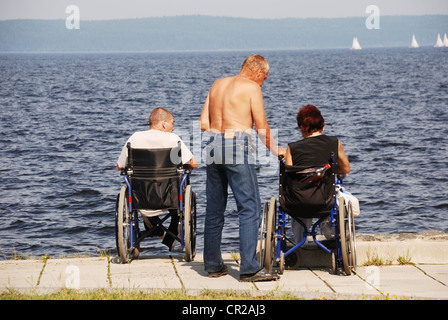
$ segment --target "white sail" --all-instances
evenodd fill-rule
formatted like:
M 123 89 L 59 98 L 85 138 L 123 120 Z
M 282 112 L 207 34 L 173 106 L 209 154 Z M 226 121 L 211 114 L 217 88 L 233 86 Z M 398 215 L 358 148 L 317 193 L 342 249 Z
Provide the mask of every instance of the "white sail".
M 419 48 L 419 46 L 416 40 L 415 35 L 413 35 L 411 44 L 410 48 Z
M 443 43 L 444 47 L 448 47 L 448 38 L 446 33 L 445 32 L 444 37 Z
M 435 43 L 434 47 L 443 47 L 443 44 L 439 33 L 438 36 L 436 44 Z
M 351 49 L 354 50 L 358 50 L 362 49 L 358 41 L 357 37 L 355 37 L 354 36 L 352 45 Z

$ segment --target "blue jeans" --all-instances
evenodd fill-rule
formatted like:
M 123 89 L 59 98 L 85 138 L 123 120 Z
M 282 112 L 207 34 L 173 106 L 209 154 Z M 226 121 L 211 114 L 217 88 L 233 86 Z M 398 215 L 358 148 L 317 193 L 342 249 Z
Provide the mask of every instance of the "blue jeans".
M 231 187 L 236 201 L 239 220 L 239 232 L 241 264 L 240 269 L 240 274 L 251 274 L 261 270 L 256 252 L 258 237 L 258 229 L 261 206 L 255 165 L 250 160 L 249 147 L 250 135 L 240 134 L 234 139 L 223 139 L 223 134 L 216 134 L 211 140 L 207 147 L 207 174 L 206 187 L 207 203 L 205 221 L 204 246 L 204 263 L 206 272 L 216 272 L 222 269 L 223 263 L 221 252 L 221 241 L 224 222 L 224 213 L 226 208 L 228 193 L 228 186 Z

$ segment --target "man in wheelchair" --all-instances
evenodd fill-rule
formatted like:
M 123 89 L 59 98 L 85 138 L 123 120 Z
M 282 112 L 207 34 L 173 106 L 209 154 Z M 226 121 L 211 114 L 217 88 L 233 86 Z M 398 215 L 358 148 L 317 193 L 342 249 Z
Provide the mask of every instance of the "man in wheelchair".
M 150 113 L 149 120 L 150 129 L 145 131 L 140 131 L 136 132 L 128 139 L 123 147 L 117 162 L 117 170 L 122 170 L 127 166 L 128 160 L 128 144 L 133 149 L 160 149 L 175 148 L 180 142 L 180 147 L 181 161 L 185 168 L 190 169 L 194 169 L 198 167 L 196 160 L 190 151 L 185 145 L 177 134 L 173 133 L 174 127 L 174 118 L 169 110 L 162 108 L 156 108 Z M 171 222 L 168 230 L 171 232 L 165 233 L 161 227 L 156 228 L 151 232 L 151 236 L 158 236 L 163 239 L 162 243 L 166 245 L 172 251 L 176 243 L 175 239 L 172 235 L 178 236 L 179 216 L 176 209 L 170 209 Z M 148 230 L 160 224 L 161 220 L 158 215 L 167 210 L 161 209 L 137 209 L 142 216 L 146 230 Z

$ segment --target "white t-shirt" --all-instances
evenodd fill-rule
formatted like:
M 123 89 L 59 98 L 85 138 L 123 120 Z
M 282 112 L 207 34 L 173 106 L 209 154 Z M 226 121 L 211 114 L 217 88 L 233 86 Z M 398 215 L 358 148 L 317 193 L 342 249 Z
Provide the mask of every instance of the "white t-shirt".
M 185 164 L 189 162 L 193 156 L 189 149 L 186 146 L 177 134 L 158 130 L 150 129 L 151 130 L 141 131 L 135 132 L 126 142 L 124 146 L 118 159 L 117 164 L 120 168 L 124 168 L 126 166 L 127 154 L 127 143 L 130 142 L 133 149 L 148 149 L 167 148 L 171 148 L 176 147 L 179 141 L 181 142 L 182 163 Z
M 191 152 L 177 134 L 153 129 L 135 132 L 126 142 L 118 159 L 117 164 L 120 168 L 124 168 L 126 166 L 128 150 L 127 149 L 127 143 L 130 142 L 133 149 L 146 149 L 169 148 L 176 147 L 179 141 L 181 142 L 182 163 L 185 164 L 189 162 L 193 156 Z M 164 212 L 166 210 L 145 210 L 139 210 L 140 214 L 147 217 L 156 216 Z

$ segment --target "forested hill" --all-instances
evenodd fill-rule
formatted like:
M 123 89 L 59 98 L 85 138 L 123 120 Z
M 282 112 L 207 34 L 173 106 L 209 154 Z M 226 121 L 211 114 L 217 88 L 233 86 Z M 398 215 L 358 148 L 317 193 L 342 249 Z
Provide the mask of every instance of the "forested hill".
M 125 52 L 154 51 L 199 50 L 282 49 L 341 48 L 350 48 L 353 37 L 357 36 L 363 48 L 380 47 L 409 46 L 414 33 L 420 46 L 431 46 L 435 44 L 438 34 L 448 33 L 448 15 L 430 15 L 425 16 L 380 16 L 380 29 L 367 29 L 366 24 L 367 17 L 351 18 L 318 18 L 254 19 L 204 16 L 184 16 L 153 18 L 95 21 L 80 21 L 80 29 L 67 29 L 65 20 L 12 20 L 0 21 L 0 52 Z

